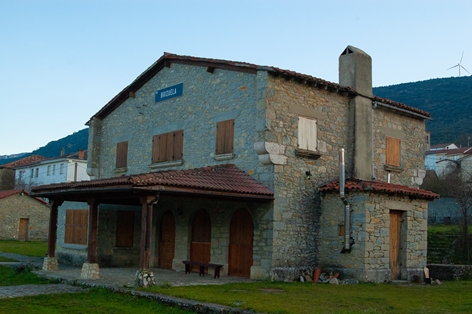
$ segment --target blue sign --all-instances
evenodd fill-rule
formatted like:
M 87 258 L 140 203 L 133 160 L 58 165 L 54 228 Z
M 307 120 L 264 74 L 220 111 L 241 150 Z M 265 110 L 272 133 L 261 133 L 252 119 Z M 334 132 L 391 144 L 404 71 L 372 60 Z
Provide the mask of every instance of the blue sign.
M 155 95 L 155 102 L 157 102 L 161 101 L 180 96 L 183 94 L 183 83 L 181 83 L 176 85 L 159 90 L 158 90 Z

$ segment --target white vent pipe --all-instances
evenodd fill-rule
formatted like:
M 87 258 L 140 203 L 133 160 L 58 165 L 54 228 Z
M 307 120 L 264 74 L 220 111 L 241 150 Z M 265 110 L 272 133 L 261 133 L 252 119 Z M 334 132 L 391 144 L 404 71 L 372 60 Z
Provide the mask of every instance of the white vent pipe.
M 342 201 L 345 206 L 345 233 L 344 238 L 345 236 L 344 246 L 341 253 L 351 252 L 350 241 L 350 206 L 345 196 L 345 167 L 344 148 L 341 147 L 339 156 L 340 162 L 340 177 L 339 181 L 340 197 Z

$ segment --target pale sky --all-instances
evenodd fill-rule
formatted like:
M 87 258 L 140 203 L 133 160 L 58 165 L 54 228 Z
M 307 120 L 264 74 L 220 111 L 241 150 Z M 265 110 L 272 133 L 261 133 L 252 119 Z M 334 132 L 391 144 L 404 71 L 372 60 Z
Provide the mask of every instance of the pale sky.
M 165 52 L 201 57 L 222 59 L 274 66 L 310 75 L 333 82 L 338 82 L 338 57 L 347 45 L 359 47 L 373 58 L 373 83 L 376 87 L 459 75 L 457 69 L 446 70 L 459 63 L 463 52 L 462 65 L 472 73 L 472 1 L 442 0 L 380 0 L 376 1 L 354 0 L 323 1 L 275 0 L 200 1 L 116 0 L 0 0 L 0 155 L 29 152 L 84 128 L 84 123 Z M 460 75 L 470 75 L 462 70 Z

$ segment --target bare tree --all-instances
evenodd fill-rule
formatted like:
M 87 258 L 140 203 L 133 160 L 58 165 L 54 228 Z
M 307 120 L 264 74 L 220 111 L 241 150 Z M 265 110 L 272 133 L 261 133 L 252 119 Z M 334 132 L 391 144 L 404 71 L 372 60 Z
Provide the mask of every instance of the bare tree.
M 14 188 L 15 184 L 15 174 L 14 170 L 10 169 L 0 169 L 0 190 L 9 190 Z

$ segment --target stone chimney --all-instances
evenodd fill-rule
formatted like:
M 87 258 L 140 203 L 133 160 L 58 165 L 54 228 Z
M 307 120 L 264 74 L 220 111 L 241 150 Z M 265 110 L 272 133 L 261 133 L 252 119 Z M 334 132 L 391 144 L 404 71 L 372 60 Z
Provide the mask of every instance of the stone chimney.
M 79 150 L 78 153 L 78 159 L 85 159 L 85 150 Z
M 352 129 L 351 132 L 352 136 L 348 150 L 353 150 L 349 154 L 353 159 L 353 164 L 351 167 L 354 176 L 363 180 L 370 180 L 374 179 L 373 169 L 373 150 L 372 117 L 373 113 L 372 100 L 368 98 L 373 95 L 372 90 L 372 60 L 370 56 L 363 51 L 353 46 L 348 46 L 342 53 L 339 58 L 339 84 L 353 88 L 360 94 L 350 100 L 351 121 L 350 125 Z
M 65 155 L 65 149 L 64 146 L 61 150 L 61 156 L 60 154 L 61 157 Z

